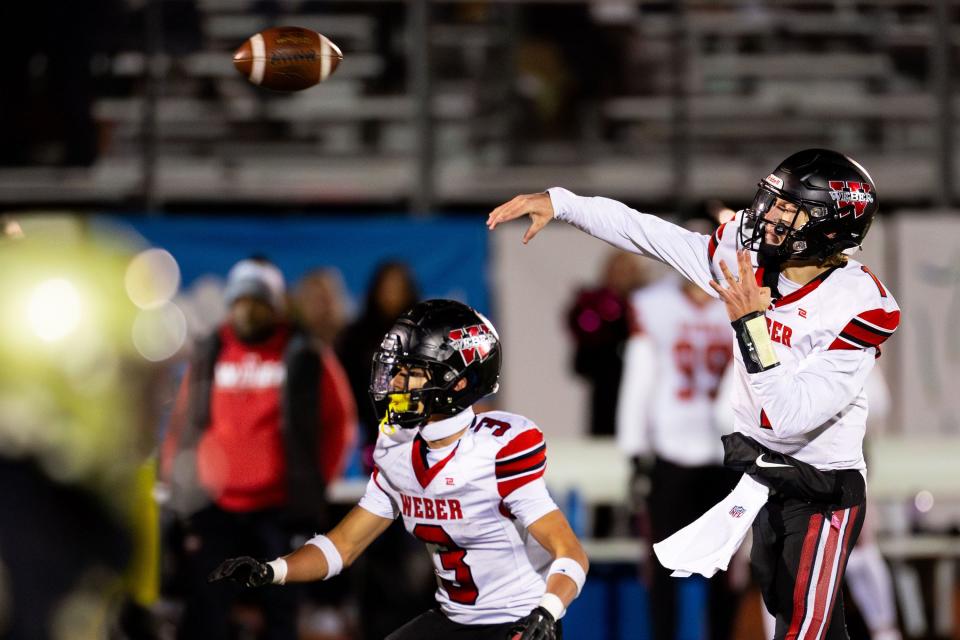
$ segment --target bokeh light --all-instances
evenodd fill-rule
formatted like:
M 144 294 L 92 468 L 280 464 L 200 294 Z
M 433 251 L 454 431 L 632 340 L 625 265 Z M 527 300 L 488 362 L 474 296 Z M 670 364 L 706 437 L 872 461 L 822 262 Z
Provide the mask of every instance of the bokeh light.
M 126 291 L 132 302 L 141 309 L 155 309 L 161 307 L 172 299 L 178 289 L 180 281 L 180 269 L 174 257 L 166 250 L 153 248 L 143 251 L 132 259 L 126 271 L 125 280 Z
M 927 513 L 933 508 L 935 501 L 932 492 L 925 490 L 921 490 L 915 495 L 914 503 L 917 510 L 922 513 Z
M 138 352 L 146 359 L 153 362 L 163 361 L 175 355 L 184 345 L 187 335 L 187 325 L 185 316 L 178 306 L 172 303 L 168 303 L 158 308 L 141 310 L 134 321 L 132 332 L 133 343 Z
M 71 334 L 80 324 L 82 309 L 81 297 L 76 287 L 66 279 L 54 278 L 40 283 L 30 296 L 27 313 L 30 326 L 36 335 L 46 342 L 58 341 Z

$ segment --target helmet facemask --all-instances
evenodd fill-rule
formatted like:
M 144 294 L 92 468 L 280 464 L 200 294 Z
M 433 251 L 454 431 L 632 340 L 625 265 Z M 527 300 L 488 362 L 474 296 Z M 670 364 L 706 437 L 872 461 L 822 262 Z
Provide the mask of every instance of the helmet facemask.
M 371 375 L 370 392 L 377 414 L 381 418 L 380 425 L 381 431 L 392 433 L 397 428 L 417 428 L 425 424 L 434 412 L 439 410 L 458 377 L 452 369 L 440 363 L 427 361 L 402 354 L 399 337 L 389 333 L 384 339 L 379 350 L 374 355 Z
M 822 204 L 798 199 L 761 181 L 752 205 L 744 211 L 739 228 L 740 240 L 743 247 L 758 253 L 761 265 L 780 265 L 789 260 L 807 260 L 825 257 L 813 252 L 813 243 L 809 242 L 811 234 L 821 232 L 828 211 Z M 768 230 L 781 239 L 779 243 L 768 242 Z M 778 200 L 793 206 L 794 210 L 777 207 Z

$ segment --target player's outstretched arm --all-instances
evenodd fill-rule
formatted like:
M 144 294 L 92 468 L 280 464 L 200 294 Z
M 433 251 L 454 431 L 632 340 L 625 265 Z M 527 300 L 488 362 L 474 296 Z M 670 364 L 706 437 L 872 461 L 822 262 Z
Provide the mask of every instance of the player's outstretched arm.
M 601 197 L 581 197 L 563 188 L 555 187 L 544 193 L 519 195 L 493 210 L 488 216 L 487 225 L 491 230 L 502 223 L 528 215 L 531 221 L 522 239 L 525 244 L 554 218 L 564 221 L 581 230 L 618 248 L 658 260 L 671 267 L 712 295 L 716 295 L 708 284 L 713 278 L 710 267 L 709 236 L 695 233 L 655 216 L 641 213 L 617 201 Z
M 247 556 L 225 560 L 207 579 L 211 582 L 228 579 L 248 587 L 320 580 L 324 580 L 339 574 L 342 569 L 350 566 L 363 551 L 390 526 L 394 520 L 378 516 L 358 506 L 353 508 L 329 534 L 316 536 L 292 553 L 269 562 L 262 562 Z

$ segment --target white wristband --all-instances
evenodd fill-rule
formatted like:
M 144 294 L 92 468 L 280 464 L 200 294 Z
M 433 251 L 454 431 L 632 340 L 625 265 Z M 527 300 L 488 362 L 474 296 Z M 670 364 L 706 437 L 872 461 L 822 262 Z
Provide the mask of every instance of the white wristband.
M 327 580 L 337 575 L 342 571 L 343 565 L 342 557 L 333 542 L 326 535 L 316 535 L 305 543 L 317 547 L 325 556 L 327 563 L 327 573 L 323 580 Z
M 539 606 L 545 609 L 553 616 L 554 620 L 558 620 L 565 614 L 565 608 L 561 599 L 556 595 L 547 591 L 542 597 L 539 603 Z
M 576 584 L 577 590 L 576 595 L 579 596 L 586 579 L 586 574 L 581 564 L 571 558 L 561 557 L 554 560 L 548 571 L 548 576 L 559 573 L 569 578 Z
M 273 584 L 277 584 L 281 585 L 285 584 L 288 569 L 287 562 L 282 558 L 278 558 L 266 564 L 271 567 L 273 571 Z

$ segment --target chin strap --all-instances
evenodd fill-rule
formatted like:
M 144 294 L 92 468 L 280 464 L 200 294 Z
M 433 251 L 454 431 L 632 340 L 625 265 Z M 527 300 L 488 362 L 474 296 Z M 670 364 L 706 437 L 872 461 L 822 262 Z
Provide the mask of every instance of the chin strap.
M 771 296 L 772 300 L 776 300 L 782 297 L 778 289 L 779 277 L 782 268 L 783 260 L 776 254 L 776 248 L 765 243 L 761 243 L 760 248 L 757 252 L 757 258 L 758 266 L 763 268 L 763 272 L 761 286 L 769 288 L 771 292 Z

